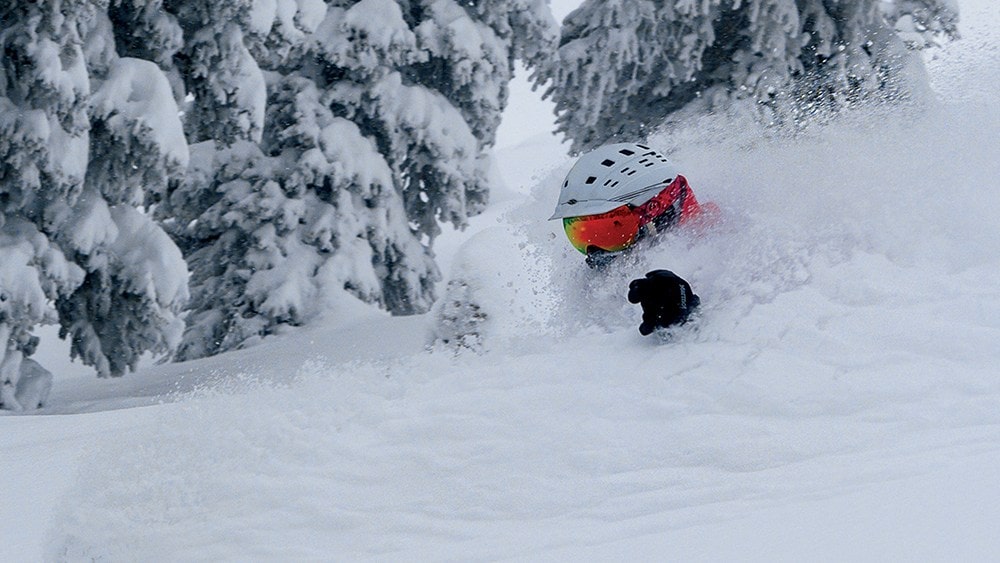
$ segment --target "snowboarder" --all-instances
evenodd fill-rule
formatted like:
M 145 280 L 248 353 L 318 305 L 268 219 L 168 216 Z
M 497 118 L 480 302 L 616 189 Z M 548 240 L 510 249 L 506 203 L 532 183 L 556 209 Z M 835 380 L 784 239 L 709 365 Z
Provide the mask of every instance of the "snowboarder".
M 700 220 L 715 209 L 712 205 L 700 205 L 687 181 L 664 156 L 647 146 L 641 144 L 622 143 L 603 146 L 580 156 L 564 181 L 555 211 L 550 219 L 562 219 L 567 237 L 572 245 L 586 256 L 586 263 L 594 268 L 602 268 L 618 256 L 630 251 L 637 242 L 656 233 Z M 630 283 L 628 295 L 629 302 L 641 304 L 643 311 L 643 321 L 639 328 L 641 334 L 648 335 L 656 329 L 685 323 L 701 302 L 684 279 L 667 270 L 655 270 Z

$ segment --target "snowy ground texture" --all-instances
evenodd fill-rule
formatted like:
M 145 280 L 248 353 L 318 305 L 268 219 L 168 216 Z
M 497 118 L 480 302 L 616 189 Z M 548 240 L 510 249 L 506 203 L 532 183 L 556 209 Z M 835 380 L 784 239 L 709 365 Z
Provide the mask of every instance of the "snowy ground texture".
M 990 0 L 964 2 L 964 37 L 929 63 L 939 103 L 917 111 L 870 109 L 792 140 L 765 139 L 752 129 L 706 122 L 671 137 L 654 139 L 686 172 L 701 199 L 718 202 L 727 218 L 708 232 L 675 234 L 602 275 L 588 270 L 548 217 L 569 161 L 555 141 L 537 137 L 502 150 L 497 163 L 510 184 L 475 226 L 478 235 L 445 237 L 441 256 L 453 278 L 465 280 L 486 311 L 479 352 L 425 347 L 436 317 L 392 318 L 346 301 L 333 322 L 272 339 L 251 349 L 186 364 L 151 367 L 121 380 L 57 379 L 46 416 L 0 416 L 3 488 L 0 560 L 660 560 L 997 560 L 1000 556 L 1000 147 L 1000 6 Z M 638 336 L 639 311 L 623 300 L 628 280 L 660 266 L 688 277 L 705 304 L 701 318 L 666 341 Z

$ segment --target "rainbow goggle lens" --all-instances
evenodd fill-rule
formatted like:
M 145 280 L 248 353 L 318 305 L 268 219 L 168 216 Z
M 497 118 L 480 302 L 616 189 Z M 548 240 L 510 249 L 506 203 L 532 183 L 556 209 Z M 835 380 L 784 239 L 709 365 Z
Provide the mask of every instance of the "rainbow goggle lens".
M 582 253 L 587 254 L 589 250 L 595 248 L 609 252 L 617 252 L 625 249 L 635 243 L 638 238 L 641 222 L 639 214 L 626 204 L 611 211 L 601 214 L 564 218 L 563 222 L 566 235 L 573 246 Z

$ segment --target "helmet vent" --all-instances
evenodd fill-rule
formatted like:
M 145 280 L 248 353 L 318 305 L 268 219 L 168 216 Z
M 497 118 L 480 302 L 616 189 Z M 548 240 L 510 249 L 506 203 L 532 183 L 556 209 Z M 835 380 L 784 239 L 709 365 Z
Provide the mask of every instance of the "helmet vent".
M 585 182 L 585 184 L 589 185 L 594 183 L 595 182 L 597 178 L 594 176 L 589 176 Z
M 639 144 L 635 145 L 642 149 L 646 150 L 650 150 L 648 146 L 643 145 Z
M 621 149 L 619 152 L 624 155 L 626 156 L 630 156 L 636 153 L 633 151 L 626 149 Z
M 616 163 L 615 162 L 609 159 L 605 159 L 601 164 L 606 167 L 610 167 L 614 165 Z

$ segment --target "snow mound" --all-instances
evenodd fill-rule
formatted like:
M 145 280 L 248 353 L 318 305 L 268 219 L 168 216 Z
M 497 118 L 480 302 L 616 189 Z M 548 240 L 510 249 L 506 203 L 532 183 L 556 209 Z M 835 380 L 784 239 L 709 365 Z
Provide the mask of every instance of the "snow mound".
M 458 250 L 444 291 L 431 314 L 435 324 L 431 330 L 431 341 L 453 348 L 466 348 L 476 351 L 504 349 L 527 345 L 545 333 L 556 297 L 547 290 L 551 273 L 540 258 L 536 249 L 524 236 L 504 227 L 496 226 L 484 230 L 473 237 Z

